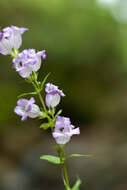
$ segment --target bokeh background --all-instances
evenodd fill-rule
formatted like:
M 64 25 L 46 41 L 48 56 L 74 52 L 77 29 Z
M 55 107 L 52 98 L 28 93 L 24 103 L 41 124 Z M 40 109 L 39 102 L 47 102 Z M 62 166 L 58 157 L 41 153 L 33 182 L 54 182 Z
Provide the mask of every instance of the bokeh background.
M 13 25 L 30 28 L 23 36 L 23 40 L 22 49 L 29 48 L 35 48 L 38 50 L 46 49 L 47 53 L 47 61 L 42 65 L 40 73 L 40 79 L 51 70 L 51 74 L 48 80 L 54 83 L 64 90 L 66 96 L 58 107 L 63 109 L 63 115 L 71 118 L 72 123 L 76 126 L 81 128 L 81 135 L 73 137 L 66 149 L 67 153 L 81 153 L 92 154 L 92 157 L 88 159 L 78 158 L 73 159 L 68 162 L 69 175 L 72 186 L 78 175 L 82 180 L 81 190 L 122 190 L 127 189 L 127 91 L 127 0 L 17 0 L 0 0 L 0 26 L 2 27 Z M 60 190 L 64 189 L 59 167 L 50 164 L 39 159 L 40 155 L 47 154 L 52 154 L 56 155 L 54 144 L 49 131 L 43 131 L 39 129 L 40 121 L 30 119 L 21 124 L 20 118 L 13 113 L 17 98 L 20 93 L 32 91 L 32 87 L 23 80 L 15 71 L 12 67 L 11 57 L 0 55 L 0 190 Z

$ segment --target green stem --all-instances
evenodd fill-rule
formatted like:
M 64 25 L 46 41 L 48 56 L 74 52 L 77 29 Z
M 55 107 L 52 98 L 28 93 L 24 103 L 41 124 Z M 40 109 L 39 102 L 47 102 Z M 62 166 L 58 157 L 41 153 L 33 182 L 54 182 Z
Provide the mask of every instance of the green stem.
M 47 110 L 45 104 L 41 95 L 39 91 L 38 94 L 38 95 L 43 107 L 45 112 L 47 113 Z
M 62 163 L 62 168 L 64 176 L 64 177 L 66 184 L 66 189 L 69 190 L 70 190 L 70 187 L 68 175 L 65 163 L 63 165 Z
M 50 122 L 51 120 L 51 119 L 48 115 L 47 113 L 49 112 L 47 110 L 45 104 L 41 95 L 40 90 L 37 84 L 36 85 L 36 81 L 31 83 L 33 84 L 33 85 L 35 89 L 35 90 L 37 93 L 39 97 L 41 103 L 46 114 L 47 114 L 47 118 Z
M 64 148 L 59 146 L 57 143 L 57 149 L 61 162 L 62 170 L 64 177 L 65 182 L 65 186 L 66 190 L 71 190 L 70 186 L 69 179 L 66 167 L 65 162 L 65 155 Z
M 69 184 L 69 179 L 65 163 L 65 156 L 66 156 L 64 151 L 64 147 L 62 147 L 58 144 L 55 142 L 56 144 L 57 151 L 59 155 L 61 163 L 62 170 L 64 178 L 64 183 L 66 190 L 71 190 L 70 183 Z M 51 110 L 51 114 L 52 118 L 48 115 L 48 111 L 47 110 L 44 102 L 40 92 L 40 88 L 38 84 L 37 79 L 35 79 L 36 77 L 34 73 L 34 80 L 31 81 L 35 89 L 35 90 L 37 93 L 42 104 L 44 110 L 47 115 L 47 118 L 50 122 L 53 118 L 54 120 L 54 116 L 55 110 L 53 110 L 55 109 Z M 53 132 L 53 128 L 51 128 L 52 133 Z

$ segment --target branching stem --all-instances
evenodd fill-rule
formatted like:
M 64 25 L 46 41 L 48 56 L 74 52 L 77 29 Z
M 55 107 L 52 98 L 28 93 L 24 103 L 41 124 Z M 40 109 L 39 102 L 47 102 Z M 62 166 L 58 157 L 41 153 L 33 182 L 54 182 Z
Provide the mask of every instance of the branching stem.
M 69 179 L 65 163 L 66 159 L 65 160 L 66 154 L 65 156 L 64 146 L 60 146 L 60 145 L 56 143 L 56 140 L 55 142 L 57 151 L 60 158 L 61 163 L 62 171 L 64 177 L 64 181 L 65 189 L 67 190 L 71 190 L 70 186 Z M 51 114 L 52 118 L 48 115 L 48 112 L 45 105 L 44 101 L 40 92 L 40 88 L 39 86 L 35 75 L 32 76 L 34 76 L 34 80 L 31 81 L 35 89 L 35 90 L 39 97 L 41 103 L 43 107 L 44 111 L 47 115 L 47 119 L 50 121 L 52 121 L 54 118 L 54 114 L 55 110 L 51 110 Z M 53 128 L 51 128 L 52 133 L 53 132 Z

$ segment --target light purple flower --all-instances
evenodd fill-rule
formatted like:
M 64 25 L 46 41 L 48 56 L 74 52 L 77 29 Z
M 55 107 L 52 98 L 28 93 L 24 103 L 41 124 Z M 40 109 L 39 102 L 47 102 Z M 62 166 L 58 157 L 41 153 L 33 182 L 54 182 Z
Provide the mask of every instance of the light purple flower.
M 47 107 L 51 108 L 50 107 L 54 108 L 55 107 L 59 104 L 61 96 L 63 97 L 66 95 L 61 91 L 63 90 L 59 90 L 58 87 L 59 86 L 56 86 L 50 83 L 47 83 L 45 86 L 45 90 L 47 94 L 46 95 L 45 101 L 47 106 Z
M 58 116 L 55 124 L 54 132 L 52 134 L 55 139 L 57 143 L 63 145 L 61 144 L 65 144 L 70 141 L 71 136 L 77 134 L 77 135 L 80 134 L 80 129 L 78 128 L 74 128 L 73 124 L 72 126 L 71 123 L 71 122 L 69 118 L 65 117 Z
M 44 60 L 46 57 L 45 50 L 41 51 L 40 51 L 36 53 L 35 49 L 26 49 L 28 50 L 23 50 L 22 52 L 18 54 L 18 56 L 13 59 L 13 63 L 14 67 L 21 77 L 26 78 L 27 78 L 33 73 L 31 72 L 36 72 L 40 69 L 41 65 L 41 56 Z
M 31 100 L 24 99 L 22 98 L 17 101 L 17 105 L 14 110 L 14 111 L 16 114 L 21 116 L 22 117 L 21 120 L 23 121 L 27 119 L 27 117 L 34 118 L 35 118 L 41 115 L 41 112 L 39 108 L 36 104 L 33 103 L 35 103 L 35 99 L 33 97 L 31 98 L 29 99 Z
M 16 50 L 18 50 L 20 47 L 22 43 L 22 34 L 27 30 L 29 29 L 25 28 L 19 28 L 15 26 L 12 26 L 4 28 L 0 34 L 0 53 L 4 55 L 7 55 L 12 54 L 13 49 Z

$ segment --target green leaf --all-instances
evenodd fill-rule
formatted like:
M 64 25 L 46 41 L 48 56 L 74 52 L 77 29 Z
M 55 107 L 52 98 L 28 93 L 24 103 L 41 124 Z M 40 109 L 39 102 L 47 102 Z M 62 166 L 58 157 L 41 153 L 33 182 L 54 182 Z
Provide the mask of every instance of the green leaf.
M 80 179 L 77 179 L 77 180 L 73 187 L 72 186 L 72 190 L 79 190 L 79 188 L 81 184 L 82 183 Z
M 45 160 L 51 163 L 56 164 L 61 164 L 60 159 L 60 158 L 55 156 L 49 155 L 44 155 L 40 157 L 40 159 Z
M 36 95 L 38 93 L 34 92 L 29 92 L 31 93 L 23 93 L 17 97 L 20 98 L 26 96 L 32 95 Z
M 53 123 L 44 123 L 40 125 L 40 128 L 44 129 L 45 130 L 46 130 L 53 125 L 51 124 Z
M 48 73 L 43 80 L 41 84 L 41 90 L 42 90 L 45 83 L 47 79 L 51 73 Z
M 77 154 L 72 154 L 68 156 L 68 158 L 77 157 L 84 157 L 88 158 L 92 156 L 93 155 L 89 155 Z
M 49 127 L 53 127 L 54 125 L 54 121 L 47 123 L 43 123 L 40 125 L 40 129 L 41 128 L 45 130 L 49 128 Z
M 39 118 L 40 119 L 42 119 L 47 118 L 47 114 L 45 112 L 41 112 L 41 114 Z
M 55 118 L 56 118 L 62 113 L 62 109 L 60 110 L 56 113 Z

